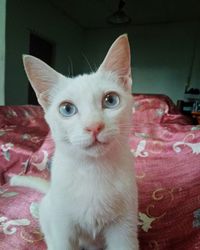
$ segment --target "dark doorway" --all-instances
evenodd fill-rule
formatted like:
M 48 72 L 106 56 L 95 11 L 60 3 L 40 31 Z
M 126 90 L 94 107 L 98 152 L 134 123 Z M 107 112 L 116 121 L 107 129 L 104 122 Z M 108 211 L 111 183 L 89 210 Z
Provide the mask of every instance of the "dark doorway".
M 32 55 L 42 60 L 48 64 L 49 65 L 53 67 L 54 46 L 54 44 L 32 33 L 30 35 L 29 51 L 30 55 Z M 28 104 L 37 105 L 38 105 L 38 102 L 34 91 L 30 84 L 29 83 L 28 92 Z

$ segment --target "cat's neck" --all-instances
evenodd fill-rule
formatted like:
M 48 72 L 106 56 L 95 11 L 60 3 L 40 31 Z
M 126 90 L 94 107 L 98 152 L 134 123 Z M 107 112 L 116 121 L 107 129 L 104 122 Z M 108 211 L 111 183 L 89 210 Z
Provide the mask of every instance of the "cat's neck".
M 118 144 L 118 143 L 111 145 L 113 146 L 107 150 L 104 154 L 96 156 L 92 156 L 88 155 L 85 151 L 75 149 L 69 145 L 64 147 L 61 143 L 56 144 L 55 149 L 54 157 L 56 161 L 62 162 L 64 165 L 66 162 L 70 162 L 72 164 L 78 165 L 80 166 L 85 165 L 90 166 L 90 164 L 102 167 L 103 166 L 111 165 L 113 166 L 118 165 L 119 162 L 123 162 L 123 159 L 127 157 L 130 153 L 129 146 L 127 142 L 123 144 Z
M 132 173 L 133 156 L 129 148 L 128 143 L 125 143 L 123 147 L 121 145 L 115 144 L 113 146 L 106 154 L 96 157 L 92 157 L 86 154 L 87 153 L 80 152 L 69 147 L 64 147 L 59 143 L 55 148 L 55 153 L 53 158 L 51 176 L 51 184 L 56 186 L 56 191 L 59 186 L 64 190 L 66 185 L 72 185 L 68 183 L 73 179 L 80 180 L 83 186 L 83 182 L 88 185 L 95 185 L 96 181 L 101 186 L 110 183 L 110 181 L 114 179 L 117 180 L 126 173 Z M 58 185 L 58 182 L 63 184 Z

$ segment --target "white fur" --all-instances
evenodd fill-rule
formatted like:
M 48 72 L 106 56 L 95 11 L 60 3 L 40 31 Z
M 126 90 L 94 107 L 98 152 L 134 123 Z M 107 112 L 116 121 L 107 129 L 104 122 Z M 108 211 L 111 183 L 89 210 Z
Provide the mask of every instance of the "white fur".
M 47 193 L 49 189 L 49 182 L 48 182 L 43 179 L 37 177 L 27 176 L 16 176 L 18 175 L 14 176 L 10 179 L 10 185 L 15 186 L 21 186 L 33 188 L 43 193 Z
M 115 74 L 113 74 L 102 70 L 92 74 L 79 76 L 73 79 L 65 78 L 61 77 L 56 86 L 50 91 L 51 103 L 46 113 L 45 117 L 50 127 L 55 143 L 55 151 L 52 164 L 51 181 L 50 186 L 47 193 L 41 202 L 40 209 L 40 223 L 49 250 L 75 250 L 79 249 L 79 241 L 88 249 L 94 250 L 102 248 L 109 250 L 138 250 L 137 229 L 137 190 L 132 156 L 128 146 L 128 139 L 132 102 L 132 98 L 129 92 L 119 82 Z M 117 92 L 120 97 L 120 106 L 114 109 L 102 109 L 102 99 L 106 92 Z M 63 101 L 71 101 L 77 106 L 79 113 L 69 118 L 64 117 L 59 113 L 58 108 Z M 91 134 L 84 129 L 95 122 L 104 122 L 105 128 L 99 133 L 97 139 L 103 144 L 91 146 L 93 140 Z M 34 187 L 32 178 L 30 184 L 23 179 L 11 182 L 20 185 Z M 34 186 L 42 191 L 46 191 L 46 185 L 44 182 L 41 187 L 36 187 L 42 183 L 38 179 Z M 80 235 L 81 240 L 77 240 Z

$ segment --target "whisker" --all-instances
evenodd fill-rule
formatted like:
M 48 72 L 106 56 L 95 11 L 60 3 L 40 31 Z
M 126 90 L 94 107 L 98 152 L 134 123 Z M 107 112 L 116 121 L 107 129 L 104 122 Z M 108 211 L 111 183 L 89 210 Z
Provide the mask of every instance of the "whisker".
M 120 147 L 121 148 L 123 149 L 124 148 L 120 141 L 116 138 L 115 139 L 115 140 L 118 144 Z
M 94 71 L 88 59 L 84 53 L 82 51 L 82 55 L 84 59 L 88 65 L 91 71 L 91 72 L 95 72 Z
M 120 127 L 133 127 L 133 125 L 117 125 Z
M 135 126 L 131 125 L 119 125 L 119 128 L 127 128 L 131 129 Z
M 80 136 L 77 135 L 73 137 L 72 136 L 71 140 L 74 146 L 75 145 L 79 145 L 88 144 L 86 143 L 90 142 L 90 138 L 87 137 L 83 135 L 78 135 Z
M 98 69 L 97 65 L 96 64 L 95 62 L 94 64 L 94 68 L 96 72 Z
M 68 56 L 69 63 L 70 67 L 69 68 L 71 72 L 70 78 L 71 77 L 74 75 L 73 65 L 72 60 L 70 56 Z

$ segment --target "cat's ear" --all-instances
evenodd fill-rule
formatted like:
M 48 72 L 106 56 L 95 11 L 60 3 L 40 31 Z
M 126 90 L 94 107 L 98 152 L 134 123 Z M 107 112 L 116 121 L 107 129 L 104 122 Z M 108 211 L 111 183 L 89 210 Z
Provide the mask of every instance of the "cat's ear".
M 58 81 L 60 77 L 64 77 L 49 66 L 45 63 L 39 59 L 33 56 L 27 55 L 23 55 L 23 60 L 25 71 L 30 82 L 36 94 L 38 101 L 44 109 L 45 110 L 47 109 L 50 103 L 50 93 L 52 89 L 56 84 Z
M 131 61 L 130 48 L 128 38 L 126 34 L 119 36 L 112 45 L 109 50 L 103 62 L 99 67 L 99 71 L 105 71 L 112 72 L 116 74 L 119 80 L 119 82 L 123 84 L 126 89 L 130 89 L 131 87 L 132 82 L 131 73 Z

